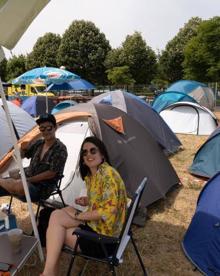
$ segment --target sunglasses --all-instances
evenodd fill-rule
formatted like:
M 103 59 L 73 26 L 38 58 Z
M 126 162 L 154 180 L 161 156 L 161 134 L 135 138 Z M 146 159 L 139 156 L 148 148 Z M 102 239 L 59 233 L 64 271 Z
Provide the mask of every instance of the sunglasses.
M 48 126 L 46 127 L 42 126 L 40 127 L 39 128 L 40 132 L 44 132 L 45 130 L 50 131 L 52 131 L 53 127 L 54 126 Z
M 89 152 L 92 156 L 93 155 L 97 154 L 98 150 L 99 152 L 98 148 L 92 147 L 94 148 L 89 148 L 91 149 L 87 150 L 88 149 L 82 150 L 82 156 L 84 157 L 88 155 Z

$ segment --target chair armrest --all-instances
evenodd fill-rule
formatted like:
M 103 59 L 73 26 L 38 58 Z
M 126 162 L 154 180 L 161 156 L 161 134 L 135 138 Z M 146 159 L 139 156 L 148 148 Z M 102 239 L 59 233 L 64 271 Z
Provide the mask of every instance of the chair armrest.
M 73 233 L 73 235 L 76 235 L 78 237 L 82 237 L 88 240 L 90 240 L 94 241 L 98 243 L 113 244 L 118 243 L 120 241 L 119 238 L 106 236 L 104 235 L 99 234 L 84 230 L 80 229 L 75 229 Z

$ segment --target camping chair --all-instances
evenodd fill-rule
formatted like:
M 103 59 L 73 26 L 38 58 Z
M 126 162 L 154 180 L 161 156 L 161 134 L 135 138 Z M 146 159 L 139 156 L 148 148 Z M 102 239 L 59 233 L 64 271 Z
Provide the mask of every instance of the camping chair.
M 67 275 L 71 275 L 71 271 L 75 260 L 75 256 L 79 256 L 86 259 L 86 263 L 81 272 L 80 275 L 84 273 L 89 261 L 93 261 L 105 263 L 109 265 L 109 268 L 112 273 L 112 275 L 116 275 L 115 267 L 116 267 L 123 262 L 123 254 L 130 239 L 132 243 L 142 269 L 143 275 L 147 275 L 144 265 L 139 252 L 132 235 L 131 225 L 136 211 L 140 201 L 147 180 L 146 176 L 142 181 L 135 193 L 133 197 L 130 205 L 127 212 L 127 217 L 120 235 L 118 238 L 114 237 L 110 237 L 94 233 L 79 229 L 76 229 L 72 234 L 77 236 L 77 240 L 74 249 L 67 246 L 63 247 L 63 251 L 71 255 L 71 259 L 68 270 Z M 78 241 L 79 237 L 82 237 L 100 244 L 101 247 L 105 256 L 104 258 L 93 257 L 89 256 L 77 251 L 78 245 Z M 105 244 L 117 244 L 114 254 L 110 256 L 107 254 L 107 250 Z
M 52 192 L 49 197 L 55 195 L 59 195 L 60 198 L 62 202 L 62 207 L 64 207 L 66 206 L 63 198 L 61 189 L 60 188 L 62 180 L 62 179 L 64 176 L 65 175 L 61 175 L 58 177 L 58 181 L 57 181 L 53 191 Z M 38 202 L 34 202 L 37 204 L 37 211 L 35 217 L 36 217 L 36 221 L 38 220 L 39 212 L 41 207 L 45 207 L 47 206 L 54 207 L 54 206 L 53 202 L 50 202 L 49 199 L 45 199 L 41 198 Z M 13 202 L 13 197 L 20 199 L 20 198 L 14 195 L 11 195 L 9 206 L 9 214 L 11 210 L 12 200 Z

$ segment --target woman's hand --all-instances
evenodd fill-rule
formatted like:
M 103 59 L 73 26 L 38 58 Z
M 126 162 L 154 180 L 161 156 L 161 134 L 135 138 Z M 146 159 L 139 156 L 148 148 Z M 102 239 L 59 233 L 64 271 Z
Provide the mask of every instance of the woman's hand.
M 88 206 L 88 197 L 86 196 L 81 196 L 83 197 L 79 197 L 75 199 L 75 203 L 81 206 Z

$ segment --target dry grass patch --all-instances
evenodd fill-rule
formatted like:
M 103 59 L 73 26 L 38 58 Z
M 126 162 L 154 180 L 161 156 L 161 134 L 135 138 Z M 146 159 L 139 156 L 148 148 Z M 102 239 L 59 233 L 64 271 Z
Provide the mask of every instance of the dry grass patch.
M 148 210 L 149 219 L 144 228 L 139 228 L 134 226 L 134 234 L 139 248 L 145 264 L 149 271 L 149 275 L 156 276 L 173 276 L 177 275 L 186 276 L 195 276 L 201 274 L 197 271 L 193 271 L 193 266 L 186 258 L 181 248 L 181 242 L 188 226 L 194 213 L 198 196 L 200 191 L 204 185 L 205 181 L 197 178 L 188 173 L 188 168 L 191 164 L 195 153 L 200 146 L 207 138 L 206 136 L 178 135 L 183 145 L 183 149 L 171 157 L 170 160 L 178 174 L 182 184 L 167 195 L 165 199 L 159 201 L 149 207 Z M 129 246 L 129 250 L 127 250 L 124 262 L 118 270 L 118 275 L 135 276 L 142 275 L 135 255 L 131 246 Z M 13 209 L 18 218 L 18 224 L 26 231 L 30 231 L 31 227 L 30 220 L 27 210 L 27 205 L 15 200 L 13 204 Z M 99 265 L 89 265 L 86 276 L 102 275 L 108 275 L 108 268 Z M 38 275 L 42 268 L 39 259 L 34 267 L 24 268 L 20 275 L 23 276 L 30 272 L 31 275 Z M 68 261 L 68 257 L 62 253 L 61 262 L 61 275 L 65 275 Z M 77 260 L 77 267 L 81 268 L 84 262 L 81 260 Z M 0 204 L 4 202 L 8 202 L 9 198 L 0 198 Z

